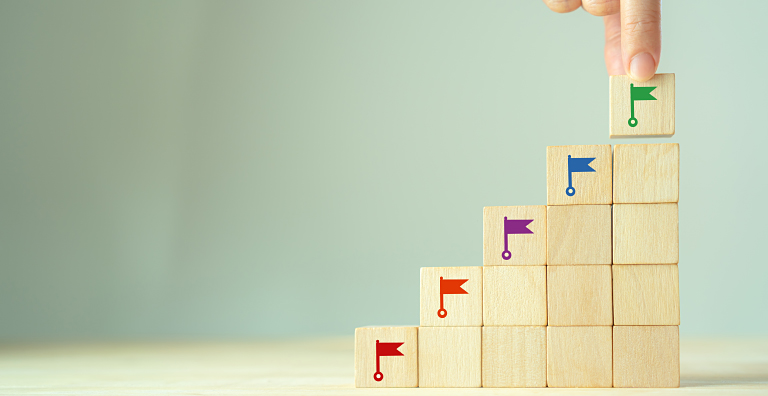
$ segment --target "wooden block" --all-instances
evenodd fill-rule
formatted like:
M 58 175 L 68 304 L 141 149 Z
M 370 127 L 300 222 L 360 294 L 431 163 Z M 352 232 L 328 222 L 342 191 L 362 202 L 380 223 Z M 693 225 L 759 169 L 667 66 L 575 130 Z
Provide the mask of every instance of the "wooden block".
M 543 326 L 547 324 L 547 301 L 546 266 L 492 266 L 483 268 L 483 324 L 487 326 Z
M 482 330 L 482 387 L 546 387 L 546 326 L 504 326 L 496 327 L 484 326 Z
M 614 366 L 614 387 L 671 388 L 680 387 L 680 368 L 679 335 L 678 326 L 614 326 L 614 336 L 613 358 Z
M 665 203 L 678 202 L 679 196 L 679 146 L 676 142 L 667 144 L 644 144 L 618 145 L 614 146 L 613 159 L 613 204 L 624 203 Z
M 663 204 L 617 204 L 613 206 L 613 264 L 677 264 L 679 259 L 678 204 L 674 203 L 665 203 Z
M 482 327 L 419 327 L 419 387 L 481 387 L 481 349 Z
M 680 325 L 678 265 L 613 265 L 613 273 L 614 325 Z
M 675 132 L 675 74 L 656 74 L 653 78 L 644 82 L 634 81 L 625 75 L 611 76 L 609 81 L 610 89 L 610 137 L 655 137 L 672 136 Z M 656 87 L 651 91 L 643 87 Z M 634 106 L 634 117 L 632 112 Z M 632 122 L 635 126 L 631 126 Z
M 547 205 L 553 205 L 612 204 L 612 154 L 610 145 L 577 145 L 575 146 L 547 146 Z
M 548 326 L 590 326 L 613 325 L 611 265 L 581 265 L 577 266 L 547 266 L 547 284 Z
M 355 329 L 355 387 L 418 387 L 418 354 L 417 327 L 365 327 Z
M 612 387 L 612 326 L 591 326 L 559 327 L 547 326 L 547 383 L 549 387 L 568 387 L 589 388 Z
M 473 267 L 427 267 L 421 268 L 420 309 L 420 326 L 482 326 L 483 307 L 482 302 L 483 284 L 482 286 L 483 267 L 477 266 Z
M 573 206 L 548 206 L 547 245 L 548 265 L 570 265 L 611 264 L 611 205 L 575 205 Z
M 546 265 L 546 205 L 538 206 L 507 206 L 485 207 L 483 211 L 483 262 L 484 266 L 497 265 Z

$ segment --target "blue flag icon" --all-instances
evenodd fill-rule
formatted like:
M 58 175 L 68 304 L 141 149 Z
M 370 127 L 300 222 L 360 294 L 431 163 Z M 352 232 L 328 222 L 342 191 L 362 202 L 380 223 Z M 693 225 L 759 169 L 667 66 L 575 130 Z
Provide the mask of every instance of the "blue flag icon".
M 572 172 L 596 172 L 589 164 L 596 158 L 573 158 L 568 154 L 568 179 L 569 185 L 565 192 L 569 196 L 573 196 L 575 193 L 575 189 L 572 185 Z

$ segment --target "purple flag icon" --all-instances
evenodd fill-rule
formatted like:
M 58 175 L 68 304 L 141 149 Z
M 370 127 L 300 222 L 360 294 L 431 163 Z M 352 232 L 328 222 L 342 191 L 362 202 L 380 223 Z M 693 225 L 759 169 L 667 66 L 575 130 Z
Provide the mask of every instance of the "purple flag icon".
M 532 220 L 508 220 L 506 216 L 504 218 L 504 242 L 505 246 L 501 257 L 505 260 L 509 260 L 511 257 L 511 253 L 508 249 L 508 235 L 513 234 L 534 234 L 531 230 L 527 228 L 527 225 L 534 221 Z

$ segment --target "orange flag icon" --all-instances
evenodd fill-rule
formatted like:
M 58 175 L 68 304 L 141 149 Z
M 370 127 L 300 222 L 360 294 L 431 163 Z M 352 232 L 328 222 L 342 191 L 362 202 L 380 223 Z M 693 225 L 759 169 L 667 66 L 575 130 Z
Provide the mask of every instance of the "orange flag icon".
M 438 317 L 443 318 L 447 317 L 447 310 L 444 309 L 444 301 L 443 296 L 446 294 L 468 294 L 468 292 L 461 287 L 465 283 L 469 280 L 467 279 L 443 279 L 443 277 L 440 277 L 440 308 L 437 313 L 438 313 Z

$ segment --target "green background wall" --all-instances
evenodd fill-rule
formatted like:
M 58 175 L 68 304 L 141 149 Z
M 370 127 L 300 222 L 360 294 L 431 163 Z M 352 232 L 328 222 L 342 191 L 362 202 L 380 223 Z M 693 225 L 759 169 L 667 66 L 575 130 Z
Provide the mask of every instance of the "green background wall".
M 546 204 L 545 149 L 546 145 L 677 142 L 681 144 L 680 245 L 681 332 L 685 335 L 768 334 L 766 263 L 768 109 L 766 48 L 768 3 L 755 1 L 725 6 L 714 2 L 677 1 L 664 3 L 661 72 L 676 72 L 677 135 L 669 140 L 608 140 L 608 80 L 602 58 L 602 21 L 581 10 L 565 16 L 551 12 L 539 1 L 349 1 L 200 2 L 186 1 L 60 2 L 0 1 L 0 340 L 61 339 L 246 337 L 268 335 L 351 334 L 357 325 L 418 323 L 419 267 L 482 265 L 482 206 Z

